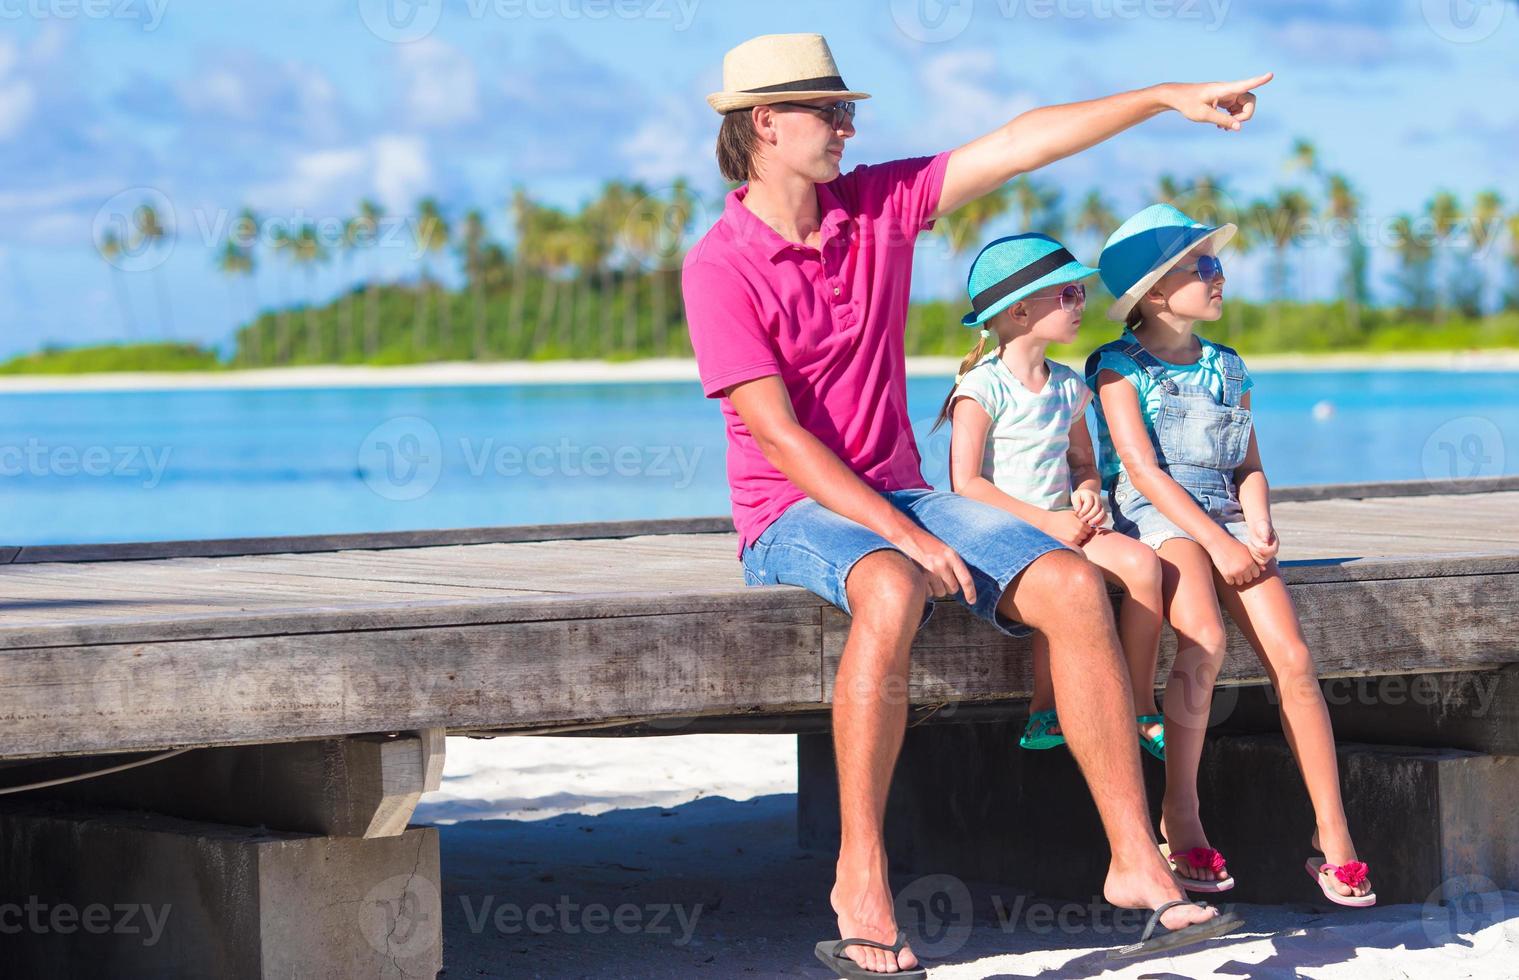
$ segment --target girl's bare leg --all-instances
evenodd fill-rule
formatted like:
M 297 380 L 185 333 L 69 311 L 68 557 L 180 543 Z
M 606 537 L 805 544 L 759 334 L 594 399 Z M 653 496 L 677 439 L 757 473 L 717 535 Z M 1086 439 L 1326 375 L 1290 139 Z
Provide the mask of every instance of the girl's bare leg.
M 1215 575 L 1216 590 L 1222 604 L 1256 652 L 1278 694 L 1284 733 L 1303 775 L 1317 821 L 1311 846 L 1322 851 L 1327 861 L 1337 866 L 1357 859 L 1342 801 L 1334 739 L 1329 716 L 1309 652 L 1287 589 L 1274 559 L 1257 580 L 1244 586 L 1231 586 Z M 1325 878 L 1342 896 L 1365 895 L 1372 889 L 1368 881 L 1353 889 L 1329 875 Z
M 1031 637 L 1033 677 L 1033 690 L 1030 703 L 1030 713 L 1056 708 L 1053 686 L 1050 669 L 1050 653 L 1048 640 L 1043 633 L 1036 631 Z M 1049 733 L 1056 735 L 1063 734 L 1057 723 L 1049 728 Z
M 1162 594 L 1166 617 L 1177 636 L 1177 654 L 1165 690 L 1167 781 L 1160 829 L 1173 854 L 1194 848 L 1210 846 L 1200 821 L 1197 775 L 1209 718 L 1214 683 L 1222 665 L 1227 637 L 1215 587 L 1212 561 L 1203 547 L 1189 538 L 1173 538 L 1162 543 L 1158 551 L 1162 575 Z M 1177 875 L 1198 880 L 1217 880 L 1227 876 L 1227 869 L 1218 873 L 1209 868 L 1197 868 L 1184 861 L 1176 864 Z
M 1153 549 L 1137 540 L 1113 531 L 1100 531 L 1082 547 L 1087 558 L 1100 568 L 1108 581 L 1123 588 L 1125 593 L 1120 603 L 1117 624 L 1121 643 L 1130 672 L 1136 716 L 1159 714 L 1154 697 L 1159 640 L 1162 627 L 1162 598 L 1160 562 Z M 1158 735 L 1160 725 L 1143 725 L 1145 736 Z

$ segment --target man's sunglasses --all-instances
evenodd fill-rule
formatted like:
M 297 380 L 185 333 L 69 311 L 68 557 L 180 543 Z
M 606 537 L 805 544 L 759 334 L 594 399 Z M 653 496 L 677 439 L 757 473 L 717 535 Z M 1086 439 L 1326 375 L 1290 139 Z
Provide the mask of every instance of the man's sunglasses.
M 1180 265 L 1173 267 L 1172 272 L 1182 272 L 1195 271 L 1200 280 L 1206 283 L 1210 283 L 1215 279 L 1223 275 L 1223 267 L 1221 262 L 1217 257 L 1209 255 L 1201 255 L 1194 263 L 1187 265 Z
M 1028 302 L 1035 299 L 1058 299 L 1062 310 L 1066 312 L 1071 312 L 1083 306 L 1086 301 L 1086 290 L 1084 285 L 1080 283 L 1072 283 L 1064 287 L 1058 295 L 1036 296 L 1027 298 L 1022 302 Z
M 842 100 L 828 105 L 820 106 L 797 102 L 777 102 L 770 105 L 783 106 L 792 106 L 812 111 L 829 113 L 828 120 L 830 127 L 835 130 L 842 129 L 846 122 L 852 122 L 856 113 L 856 105 L 854 101 L 846 101 Z

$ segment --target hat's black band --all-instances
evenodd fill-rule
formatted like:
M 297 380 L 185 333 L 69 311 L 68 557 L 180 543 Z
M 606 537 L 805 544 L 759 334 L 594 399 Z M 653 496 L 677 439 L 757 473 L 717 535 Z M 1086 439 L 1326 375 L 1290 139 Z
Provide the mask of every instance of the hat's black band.
M 747 94 L 763 94 L 785 92 L 817 90 L 826 91 L 830 90 L 841 91 L 848 91 L 840 75 L 831 75 L 804 79 L 755 88 L 740 90 Z
M 1076 260 L 1065 248 L 1059 248 L 976 294 L 972 299 L 972 309 L 977 316 L 1001 299 Z

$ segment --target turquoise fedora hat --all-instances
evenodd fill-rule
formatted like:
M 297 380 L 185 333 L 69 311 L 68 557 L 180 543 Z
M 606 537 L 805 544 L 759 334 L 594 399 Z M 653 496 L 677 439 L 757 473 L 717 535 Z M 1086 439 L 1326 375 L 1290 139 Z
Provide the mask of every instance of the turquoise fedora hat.
M 1212 240 L 1215 249 L 1220 248 L 1234 236 L 1237 226 L 1229 222 L 1213 228 L 1198 222 L 1170 204 L 1154 204 L 1132 216 L 1116 229 L 1106 242 L 1099 260 L 1102 281 L 1116 300 L 1105 313 L 1110 320 L 1123 321 L 1142 296 L 1190 250 L 1205 240 Z
M 1045 287 L 1073 282 L 1095 275 L 1099 271 L 1078 261 L 1058 241 L 1040 233 L 1027 233 L 994 240 L 984 247 L 972 262 L 967 285 L 973 311 L 962 317 L 962 326 L 975 328 L 982 325 L 992 317 L 1021 299 Z

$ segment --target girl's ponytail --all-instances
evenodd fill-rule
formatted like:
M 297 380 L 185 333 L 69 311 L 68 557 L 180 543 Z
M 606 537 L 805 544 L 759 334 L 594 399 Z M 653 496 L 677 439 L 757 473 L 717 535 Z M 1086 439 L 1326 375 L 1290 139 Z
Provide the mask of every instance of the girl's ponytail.
M 984 353 L 990 336 L 990 331 L 984 328 L 980 331 L 980 337 L 976 345 L 972 350 L 962 361 L 957 372 L 954 382 L 941 407 L 938 417 L 930 432 L 936 431 L 949 419 L 952 403 L 959 384 L 968 371 L 980 360 Z

